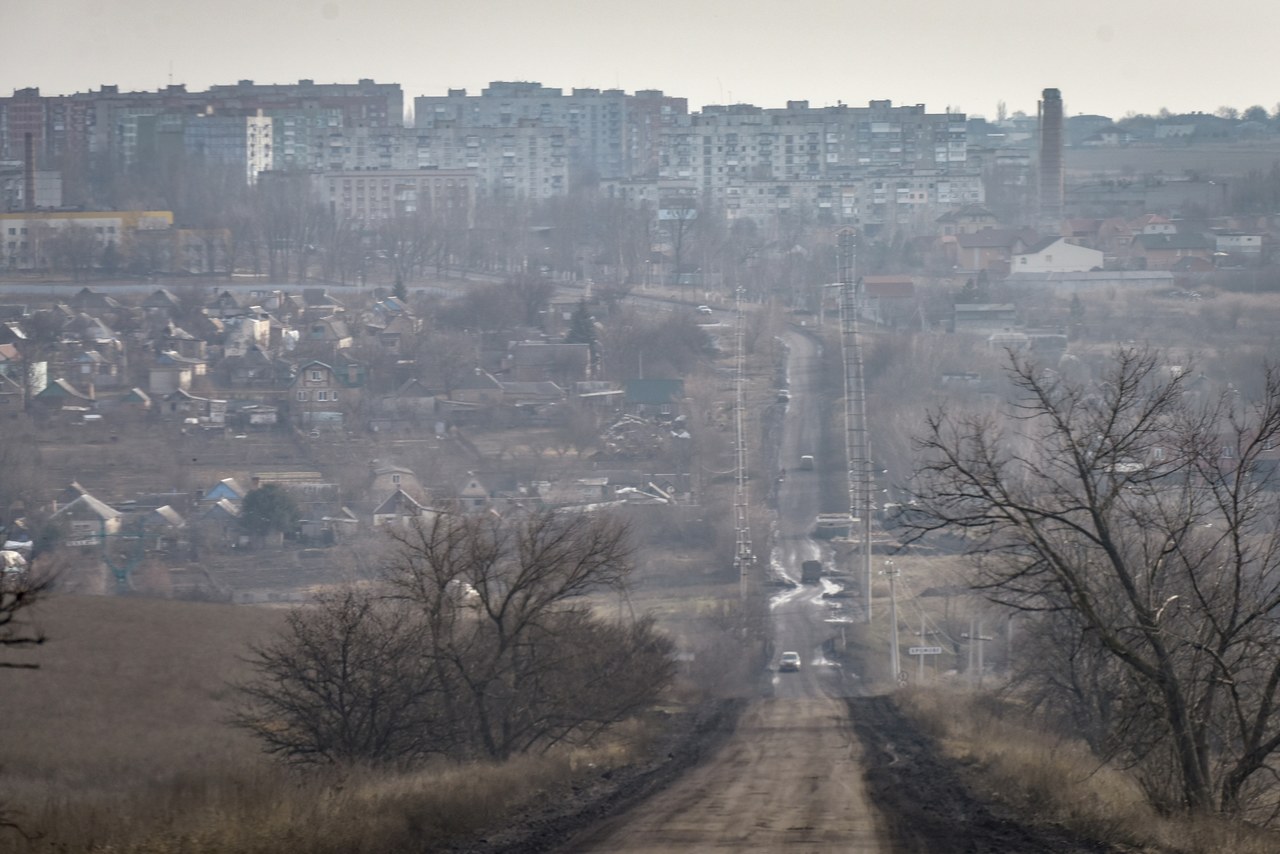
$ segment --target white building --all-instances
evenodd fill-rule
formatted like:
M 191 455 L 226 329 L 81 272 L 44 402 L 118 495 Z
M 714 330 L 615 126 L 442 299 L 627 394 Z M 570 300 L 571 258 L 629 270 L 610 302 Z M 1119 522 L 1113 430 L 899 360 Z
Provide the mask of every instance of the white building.
M 1063 237 L 1048 237 L 1023 252 L 1013 254 L 1011 258 L 1011 273 L 1063 273 L 1084 272 L 1102 268 L 1105 254 L 1101 251 L 1068 243 Z

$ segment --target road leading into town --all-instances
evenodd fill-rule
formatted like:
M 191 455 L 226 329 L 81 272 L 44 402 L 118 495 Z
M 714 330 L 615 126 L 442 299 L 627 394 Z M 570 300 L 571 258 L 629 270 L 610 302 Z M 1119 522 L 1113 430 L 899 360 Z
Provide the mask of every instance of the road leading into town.
M 560 851 L 620 854 L 717 851 L 738 852 L 887 852 L 882 819 L 869 803 L 864 782 L 863 749 L 851 726 L 846 698 L 864 693 L 858 678 L 827 659 L 826 652 L 840 637 L 843 622 L 858 619 L 857 610 L 835 608 L 821 594 L 838 589 L 832 582 L 781 589 L 770 601 L 775 647 L 768 691 L 748 705 L 732 735 L 710 758 L 635 807 L 571 838 Z M 821 446 L 818 378 L 819 343 L 802 333 L 787 333 L 790 395 L 781 436 L 780 461 L 788 473 L 778 485 L 777 535 L 768 571 L 772 577 L 799 580 L 801 560 L 825 558 L 822 547 L 808 536 L 819 505 L 820 462 L 812 472 L 799 470 L 799 457 Z M 782 650 L 799 652 L 803 663 L 798 672 L 778 672 L 776 662 Z

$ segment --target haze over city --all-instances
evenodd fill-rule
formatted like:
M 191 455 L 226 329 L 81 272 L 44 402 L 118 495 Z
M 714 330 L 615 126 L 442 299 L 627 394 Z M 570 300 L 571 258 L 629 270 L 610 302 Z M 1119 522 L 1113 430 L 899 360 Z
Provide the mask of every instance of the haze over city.
M 1280 12 L 1261 3 L 1026 3 L 847 0 L 620 2 L 477 0 L 0 1 L 0 802 L 0 853 L 369 854 L 459 851 L 579 854 L 974 851 L 1074 854 L 1278 854 L 1280 839 L 1280 93 L 1270 61 Z
M 119 6 L 91 0 L 19 0 L 5 4 L 6 48 L 0 59 L 0 88 L 40 87 L 45 94 L 66 94 L 112 83 L 126 90 L 152 90 L 174 82 L 196 89 L 246 78 L 265 83 L 353 81 L 361 77 L 402 84 L 407 99 L 456 87 L 476 91 L 494 80 L 535 80 L 549 86 L 661 90 L 688 99 L 691 110 L 723 102 L 778 106 L 791 99 L 807 99 L 816 106 L 881 99 L 994 117 L 998 101 L 1032 114 L 1043 86 L 1062 88 L 1068 114 L 1095 113 L 1119 117 L 1128 112 L 1203 111 L 1260 104 L 1271 110 L 1280 98 L 1271 82 L 1272 37 L 1280 25 L 1280 7 L 1242 0 L 1215 3 L 1211 11 L 1185 3 L 1113 3 L 1091 0 L 1065 5 L 1024 6 L 991 0 L 946 5 L 930 0 L 859 3 L 831 0 L 624 3 L 563 0 L 537 4 L 505 0 L 421 4 L 406 0 L 257 2 L 230 0 L 204 4 L 136 0 Z

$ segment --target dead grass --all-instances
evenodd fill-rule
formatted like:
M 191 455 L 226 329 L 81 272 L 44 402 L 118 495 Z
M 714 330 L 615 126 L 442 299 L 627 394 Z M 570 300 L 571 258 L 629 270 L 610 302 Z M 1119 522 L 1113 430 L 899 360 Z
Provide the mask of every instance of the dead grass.
M 1102 763 L 1079 741 L 1045 732 L 1016 708 L 983 695 L 941 688 L 929 689 L 914 688 L 898 694 L 899 704 L 919 726 L 938 740 L 948 755 L 974 766 L 986 794 L 1038 820 L 1060 824 L 1087 837 L 1113 844 L 1181 854 L 1267 854 L 1280 848 L 1277 834 L 1214 819 L 1161 816 L 1146 803 L 1137 784 L 1124 772 Z
M 302 774 L 280 767 L 262 754 L 248 736 L 224 725 L 230 697 L 227 682 L 246 672 L 239 658 L 249 641 L 266 636 L 282 619 L 282 611 L 238 606 L 65 595 L 46 602 L 37 618 L 51 640 L 39 649 L 21 654 L 41 664 L 40 671 L 0 671 L 5 738 L 0 739 L 0 802 L 33 840 L 0 828 L 0 850 L 19 852 L 101 851 L 158 854 L 170 852 L 370 852 L 435 850 L 448 839 L 501 823 L 511 810 L 565 796 L 574 780 L 626 762 L 641 750 L 651 733 L 639 724 L 622 731 L 605 747 L 523 758 L 500 765 L 444 763 L 407 774 L 360 769 Z

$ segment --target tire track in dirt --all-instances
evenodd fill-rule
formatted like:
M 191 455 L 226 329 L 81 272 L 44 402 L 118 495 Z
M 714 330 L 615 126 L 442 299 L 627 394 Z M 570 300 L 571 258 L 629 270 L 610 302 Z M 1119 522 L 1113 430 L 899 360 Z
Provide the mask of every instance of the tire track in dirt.
M 894 852 L 929 854 L 952 852 L 959 854 L 990 854 L 997 852 L 1051 854 L 1102 854 L 1114 850 L 1100 843 L 1079 839 L 1059 828 L 1028 824 L 975 796 L 965 782 L 957 763 L 943 757 L 933 740 L 917 729 L 898 709 L 889 695 L 846 698 L 853 729 L 863 746 L 867 794 L 880 813 Z

